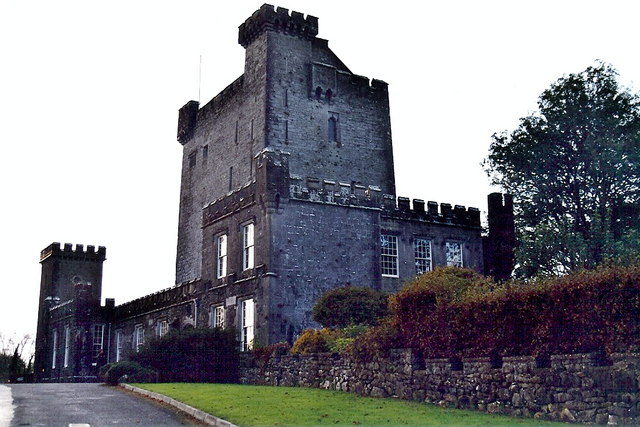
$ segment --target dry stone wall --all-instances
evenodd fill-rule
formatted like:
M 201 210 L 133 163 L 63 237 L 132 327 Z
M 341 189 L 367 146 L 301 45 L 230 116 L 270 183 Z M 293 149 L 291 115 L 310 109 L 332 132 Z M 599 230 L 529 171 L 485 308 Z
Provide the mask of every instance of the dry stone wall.
M 367 363 L 360 363 L 338 355 L 326 354 L 273 356 L 267 361 L 245 360 L 242 380 L 246 383 L 279 386 L 301 386 L 353 392 L 365 396 L 390 397 L 431 403 L 446 407 L 474 409 L 486 412 L 562 421 L 616 425 L 636 425 L 640 423 L 640 393 L 638 387 L 640 376 L 640 354 L 612 354 L 605 360 L 597 354 L 555 355 L 544 364 L 532 357 L 506 357 L 499 361 L 487 358 L 465 359 L 457 362 L 447 359 L 423 360 L 413 349 L 392 350 L 387 358 Z

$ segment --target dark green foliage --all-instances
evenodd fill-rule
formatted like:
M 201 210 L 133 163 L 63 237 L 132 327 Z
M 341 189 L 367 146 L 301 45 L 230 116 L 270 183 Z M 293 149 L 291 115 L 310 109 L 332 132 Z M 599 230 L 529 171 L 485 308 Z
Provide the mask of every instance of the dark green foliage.
M 236 340 L 234 331 L 230 330 L 212 329 L 191 329 L 173 331 L 161 338 L 153 340 L 143 346 L 140 351 L 132 356 L 133 360 L 158 372 L 160 382 L 234 382 L 238 380 L 239 372 L 239 344 Z
M 380 319 L 388 314 L 388 297 L 385 293 L 364 287 L 358 287 L 346 286 L 331 290 L 322 295 L 313 308 L 313 319 L 319 323 L 324 327 L 335 328 L 340 328 L 352 325 L 375 325 Z
M 591 268 L 608 259 L 626 258 L 630 248 L 637 247 L 640 212 L 640 101 L 638 96 L 619 86 L 616 71 L 609 65 L 600 63 L 580 73 L 561 78 L 541 95 L 538 102 L 539 113 L 521 119 L 520 126 L 512 132 L 495 134 L 485 166 L 493 182 L 515 196 L 515 210 L 520 246 L 516 252 L 518 267 L 516 273 L 523 277 L 558 274 L 582 268 Z
M 470 276 L 468 290 L 477 289 L 452 299 L 438 299 L 430 286 L 411 284 L 398 293 L 392 301 L 393 313 L 386 322 L 370 330 L 355 342 L 351 352 L 357 357 L 367 359 L 383 354 L 388 348 L 409 347 L 418 348 L 427 358 L 472 357 L 566 354 L 593 352 L 631 352 L 640 350 L 640 266 L 630 267 L 610 267 L 576 273 L 531 284 L 510 283 L 492 290 L 480 281 L 482 290 L 471 284 L 479 278 Z
M 117 385 L 122 380 L 128 382 L 136 383 L 141 382 L 143 383 L 156 382 L 159 375 L 154 370 L 144 367 L 137 362 L 123 361 L 104 366 L 109 368 L 100 370 L 102 377 L 109 385 Z
M 19 347 L 16 347 L 12 354 L 8 354 L 0 353 L 0 382 L 16 382 L 17 378 L 23 377 L 29 373 L 24 361 L 22 359 L 19 354 Z
M 252 350 L 254 356 L 256 360 L 261 361 L 265 364 L 272 356 L 281 356 L 287 354 L 291 348 L 289 344 L 285 342 L 281 342 L 279 343 L 275 343 L 267 346 L 261 347 L 257 347 Z

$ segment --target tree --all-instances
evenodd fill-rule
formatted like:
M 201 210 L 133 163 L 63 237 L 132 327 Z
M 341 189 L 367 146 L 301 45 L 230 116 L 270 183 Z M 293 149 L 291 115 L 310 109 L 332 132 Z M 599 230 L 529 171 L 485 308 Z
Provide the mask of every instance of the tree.
M 516 252 L 517 274 L 527 277 L 536 275 L 565 273 L 578 268 L 590 268 L 606 260 L 626 254 L 630 245 L 637 246 L 640 212 L 640 97 L 619 85 L 616 70 L 606 63 L 598 63 L 579 73 L 562 77 L 541 94 L 538 101 L 538 112 L 521 119 L 519 127 L 509 134 L 505 132 L 495 134 L 484 167 L 494 183 L 514 195 L 518 236 L 521 243 Z

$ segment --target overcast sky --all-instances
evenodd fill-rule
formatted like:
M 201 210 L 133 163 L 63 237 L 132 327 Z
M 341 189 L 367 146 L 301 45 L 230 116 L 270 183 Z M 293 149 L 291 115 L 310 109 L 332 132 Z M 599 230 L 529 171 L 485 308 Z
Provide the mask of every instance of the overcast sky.
M 237 27 L 262 4 L 258 1 L 34 1 L 0 1 L 0 194 L 2 203 L 0 259 L 0 333 L 35 334 L 40 273 L 39 252 L 53 241 L 107 246 L 107 259 L 104 266 L 103 297 L 114 297 L 117 304 L 174 285 L 181 147 L 176 140 L 177 110 L 192 98 L 205 103 L 243 73 L 244 50 L 237 42 Z M 611 63 L 619 72 L 621 82 L 637 91 L 640 87 L 640 57 L 638 51 L 639 1 L 403 1 L 386 2 L 334 0 L 311 1 L 289 0 L 280 6 L 319 17 L 319 35 L 354 73 L 388 82 L 398 195 L 476 207 L 486 212 L 486 195 L 493 190 L 480 164 L 487 153 L 493 132 L 516 128 L 518 119 L 535 110 L 538 95 L 562 75 L 583 70 L 598 59 Z

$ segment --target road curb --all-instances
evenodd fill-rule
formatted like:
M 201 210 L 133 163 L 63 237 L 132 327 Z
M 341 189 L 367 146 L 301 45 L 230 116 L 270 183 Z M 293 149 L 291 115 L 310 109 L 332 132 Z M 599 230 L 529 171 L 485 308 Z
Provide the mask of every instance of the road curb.
M 160 401 L 173 407 L 201 421 L 210 426 L 225 427 L 238 427 L 227 421 L 190 406 L 164 395 L 146 390 L 126 384 L 120 384 L 120 387 L 137 394 L 151 398 Z

